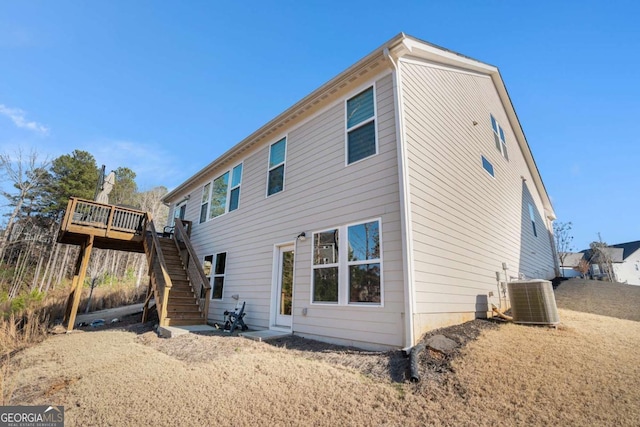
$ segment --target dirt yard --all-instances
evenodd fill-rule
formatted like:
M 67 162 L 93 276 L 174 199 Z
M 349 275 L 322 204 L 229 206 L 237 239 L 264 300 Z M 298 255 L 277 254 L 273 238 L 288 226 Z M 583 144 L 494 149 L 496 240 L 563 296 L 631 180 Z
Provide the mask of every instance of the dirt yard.
M 611 287 L 597 294 L 591 287 L 598 284 L 565 282 L 557 289 L 562 325 L 557 330 L 478 320 L 438 332 L 463 345 L 449 356 L 428 350 L 423 353 L 421 371 L 423 381 L 415 385 L 406 381 L 408 362 L 400 352 L 374 353 L 311 342 L 294 337 L 267 344 L 229 336 L 188 335 L 169 340 L 161 339 L 143 326 L 53 336 L 41 344 L 19 353 L 2 368 L 2 397 L 5 404 L 64 404 L 67 426 L 108 425 L 119 426 L 158 425 L 480 425 L 596 425 L 637 426 L 640 415 L 640 322 L 602 315 L 615 312 L 602 301 L 603 295 L 621 292 Z M 583 313 L 562 308 L 587 294 L 598 295 L 600 314 Z M 640 290 L 626 288 L 623 299 L 629 306 L 619 311 L 638 314 Z

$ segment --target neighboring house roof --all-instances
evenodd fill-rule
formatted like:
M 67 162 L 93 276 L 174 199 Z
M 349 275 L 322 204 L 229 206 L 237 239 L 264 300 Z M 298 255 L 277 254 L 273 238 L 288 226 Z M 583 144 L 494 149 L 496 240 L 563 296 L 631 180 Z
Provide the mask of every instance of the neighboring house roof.
M 580 260 L 584 258 L 584 253 L 575 253 L 567 252 L 565 256 L 564 260 L 562 264 L 563 267 L 577 267 L 579 263 Z
M 496 88 L 506 112 L 536 187 L 542 199 L 546 218 L 556 219 L 551 202 L 510 98 L 499 71 L 497 67 L 487 64 L 407 35 L 400 33 L 359 61 L 276 117 L 243 140 L 167 194 L 162 201 L 172 202 L 201 185 L 210 178 L 209 174 L 219 167 L 240 156 L 262 143 L 266 142 L 318 111 L 329 103 L 341 98 L 346 87 L 354 80 L 377 74 L 382 68 L 395 67 L 390 60 L 394 61 L 401 57 L 410 56 L 481 73 L 490 76 Z
M 639 250 L 640 248 L 640 240 L 636 241 L 624 243 L 619 244 L 611 245 L 612 247 L 619 248 L 623 250 L 623 254 L 622 256 L 623 260 L 625 260 L 635 252 Z
M 623 249 L 611 246 L 602 249 L 614 263 L 619 263 L 623 262 Z M 598 255 L 592 255 L 592 250 L 584 250 L 585 258 L 591 262 L 601 262 Z

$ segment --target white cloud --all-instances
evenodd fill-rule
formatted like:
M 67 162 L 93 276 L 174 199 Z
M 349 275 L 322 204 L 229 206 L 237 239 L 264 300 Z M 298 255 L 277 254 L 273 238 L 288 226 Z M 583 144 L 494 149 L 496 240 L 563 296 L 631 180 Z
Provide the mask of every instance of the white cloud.
M 9 118 L 18 128 L 27 129 L 43 135 L 48 135 L 49 131 L 49 128 L 37 122 L 33 121 L 28 121 L 26 118 L 26 112 L 18 108 L 11 108 L 4 105 L 0 103 L 0 114 L 5 116 Z

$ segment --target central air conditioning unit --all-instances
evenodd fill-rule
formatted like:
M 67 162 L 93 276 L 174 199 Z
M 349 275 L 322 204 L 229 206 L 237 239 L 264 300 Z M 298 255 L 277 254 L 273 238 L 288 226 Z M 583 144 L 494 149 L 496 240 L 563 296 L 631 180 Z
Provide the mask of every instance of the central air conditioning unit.
M 507 286 L 513 319 L 515 323 L 530 324 L 557 325 L 560 321 L 553 289 L 550 281 L 537 279 L 535 280 L 525 280 L 508 282 Z

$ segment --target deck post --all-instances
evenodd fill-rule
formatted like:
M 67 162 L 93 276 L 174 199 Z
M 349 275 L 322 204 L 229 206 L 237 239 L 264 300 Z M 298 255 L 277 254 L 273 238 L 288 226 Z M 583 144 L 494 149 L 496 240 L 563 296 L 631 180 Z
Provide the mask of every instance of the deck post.
M 81 266 L 83 250 L 84 250 L 84 243 L 81 247 L 77 257 L 76 262 L 74 269 L 74 274 L 66 306 L 64 315 L 63 324 L 66 324 L 68 321 L 70 316 L 74 298 L 75 293 L 78 287 L 77 286 L 78 281 L 77 281 Z
M 67 321 L 67 333 L 73 330 L 77 312 L 82 292 L 83 285 L 94 241 L 94 236 L 90 235 L 82 245 L 79 257 L 79 269 L 74 277 L 73 293 L 70 295 L 67 307 L 69 314 L 64 316 Z
M 149 304 L 151 297 L 153 293 L 153 288 L 151 278 L 149 278 L 149 283 L 147 293 L 145 300 L 145 305 L 144 303 L 142 318 L 141 322 L 144 323 L 146 322 L 148 317 L 149 311 Z

